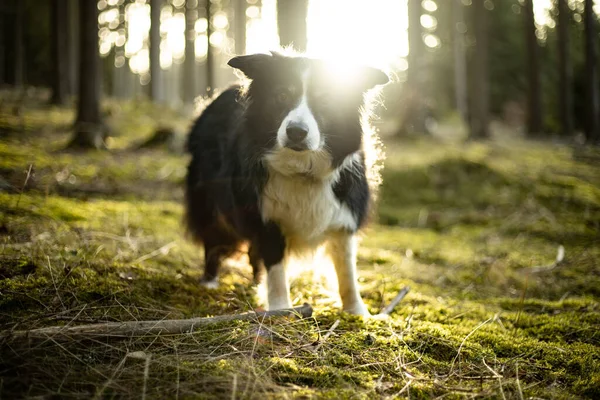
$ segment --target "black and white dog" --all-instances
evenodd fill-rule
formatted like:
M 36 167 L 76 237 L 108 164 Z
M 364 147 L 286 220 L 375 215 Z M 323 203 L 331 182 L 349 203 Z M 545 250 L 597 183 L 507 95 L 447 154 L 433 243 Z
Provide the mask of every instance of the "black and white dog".
M 240 56 L 231 59 L 228 64 L 244 73 L 252 81 L 244 87 L 232 87 L 221 94 L 207 107 L 195 123 L 188 139 L 188 147 L 193 156 L 187 174 L 186 223 L 193 238 L 204 245 L 205 257 L 204 284 L 215 286 L 220 263 L 245 243 L 249 244 L 249 258 L 257 281 L 266 267 L 269 310 L 291 307 L 285 263 L 295 254 L 313 250 L 324 244 L 335 266 L 344 310 L 353 314 L 370 315 L 358 291 L 356 269 L 357 247 L 355 234 L 363 225 L 367 216 L 373 188 L 368 180 L 374 176 L 366 151 L 371 133 L 365 117 L 369 107 L 363 96 L 370 88 L 389 82 L 386 74 L 374 68 L 362 67 L 354 78 L 345 81 L 331 72 L 326 63 L 308 58 L 271 53 Z

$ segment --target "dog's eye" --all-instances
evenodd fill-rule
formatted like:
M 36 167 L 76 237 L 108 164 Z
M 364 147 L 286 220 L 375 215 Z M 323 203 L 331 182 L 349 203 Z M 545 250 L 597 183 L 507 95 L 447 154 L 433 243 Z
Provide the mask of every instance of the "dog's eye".
M 287 102 L 289 100 L 290 96 L 288 92 L 286 91 L 281 91 L 277 96 L 277 98 L 278 102 L 283 103 Z

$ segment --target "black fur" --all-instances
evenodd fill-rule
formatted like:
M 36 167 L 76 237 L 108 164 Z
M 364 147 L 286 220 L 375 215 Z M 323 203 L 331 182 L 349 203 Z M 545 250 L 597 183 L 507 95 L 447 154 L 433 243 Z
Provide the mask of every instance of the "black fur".
M 341 204 L 345 204 L 350 210 L 357 220 L 357 224 L 360 228 L 366 221 L 368 208 L 370 201 L 370 191 L 368 183 L 366 179 L 364 163 L 358 166 L 358 171 L 345 170 L 341 171 L 339 180 L 333 187 L 334 194 Z
M 325 147 L 331 156 L 333 168 L 339 167 L 347 156 L 361 151 L 362 135 L 359 110 L 363 103 L 363 92 L 374 85 L 387 82 L 387 77 L 378 70 L 365 69 L 361 79 L 341 91 L 338 83 L 330 82 L 320 62 L 299 57 L 293 58 L 276 54 L 235 57 L 228 64 L 243 71 L 252 81 L 247 88 L 233 87 L 225 91 L 210 104 L 194 124 L 188 139 L 188 148 L 192 156 L 186 183 L 186 221 L 189 231 L 195 240 L 204 244 L 206 265 L 204 280 L 213 280 L 217 275 L 219 265 L 223 259 L 236 251 L 242 243 L 250 243 L 249 257 L 257 278 L 265 267 L 269 267 L 281 261 L 286 249 L 286 239 L 277 223 L 263 220 L 260 207 L 262 191 L 269 178 L 263 157 L 275 146 L 277 130 L 283 119 L 297 103 L 302 93 L 301 71 L 310 65 L 311 71 L 307 100 L 311 110 L 325 138 Z M 341 170 L 339 179 L 332 188 L 336 198 L 350 209 L 359 227 L 364 223 L 369 203 L 369 192 L 363 156 L 358 166 Z

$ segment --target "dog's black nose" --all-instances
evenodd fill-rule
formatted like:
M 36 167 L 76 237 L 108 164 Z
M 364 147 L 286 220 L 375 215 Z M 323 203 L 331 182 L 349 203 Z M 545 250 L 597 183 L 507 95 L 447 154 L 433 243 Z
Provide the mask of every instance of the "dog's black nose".
M 308 127 L 301 123 L 290 123 L 287 127 L 286 132 L 288 139 L 292 143 L 298 143 L 305 139 L 308 133 Z

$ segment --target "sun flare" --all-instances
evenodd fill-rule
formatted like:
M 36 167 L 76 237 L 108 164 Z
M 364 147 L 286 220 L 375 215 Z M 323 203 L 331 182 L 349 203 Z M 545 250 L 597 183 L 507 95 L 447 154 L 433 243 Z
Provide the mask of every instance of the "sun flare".
M 342 73 L 348 70 L 343 68 L 345 63 L 364 64 L 384 69 L 397 69 L 402 67 L 402 60 L 408 53 L 406 0 L 379 0 L 367 2 L 357 0 L 331 0 L 327 1 L 310 1 L 307 20 L 308 44 L 307 54 L 311 56 L 332 61 L 333 65 L 339 66 Z

